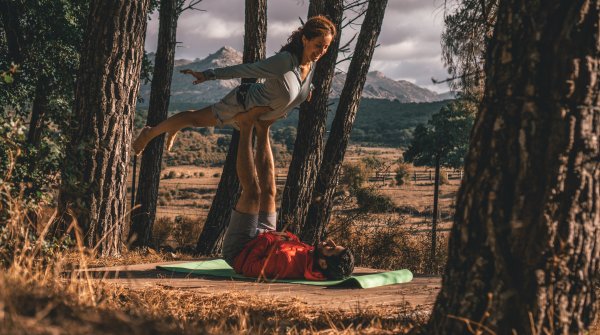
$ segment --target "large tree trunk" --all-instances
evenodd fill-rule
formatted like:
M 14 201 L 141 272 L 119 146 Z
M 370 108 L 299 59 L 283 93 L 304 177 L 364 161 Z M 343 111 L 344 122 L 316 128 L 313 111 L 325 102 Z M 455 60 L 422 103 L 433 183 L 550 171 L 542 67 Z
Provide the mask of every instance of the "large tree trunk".
M 311 0 L 307 17 L 322 15 L 328 16 L 337 27 L 338 33 L 327 53 L 317 64 L 313 81 L 315 88 L 312 93 L 311 101 L 303 103 L 300 108 L 297 132 L 292 158 L 289 168 L 286 183 L 283 191 L 280 212 L 279 228 L 287 227 L 290 232 L 297 233 L 303 225 L 308 210 L 317 173 L 321 164 L 325 129 L 328 111 L 328 97 L 334 73 L 340 40 L 341 30 L 341 23 L 343 15 L 343 0 L 326 1 L 320 0 Z
M 313 201 L 310 205 L 306 221 L 301 233 L 302 240 L 308 243 L 314 243 L 324 235 L 325 227 L 330 217 L 333 195 L 339 178 L 341 167 L 356 114 L 359 104 L 362 91 L 379 34 L 388 0 L 370 1 L 357 41 L 353 57 L 349 66 L 347 78 L 341 94 L 338 106 L 329 137 L 326 144 L 322 163 L 317 178 L 312 197 Z
M 98 247 L 102 255 L 118 255 L 122 249 L 122 235 L 126 217 L 126 179 L 139 79 L 149 0 L 131 1 L 110 1 L 92 0 L 90 7 L 76 88 L 72 129 L 63 167 L 59 204 L 59 210 L 64 214 L 70 214 L 84 233 L 84 244 L 88 247 Z
M 178 14 L 178 0 L 161 0 L 159 14 L 159 27 L 157 51 L 155 59 L 147 121 L 147 126 L 154 126 L 166 119 L 170 100 L 170 91 L 174 65 Z M 156 216 L 156 208 L 160 178 L 164 139 L 164 134 L 150 141 L 142 155 L 138 188 L 136 195 L 136 203 L 140 205 L 133 213 L 132 224 L 129 234 L 129 238 L 132 247 L 141 247 L 148 246 L 151 242 L 152 227 Z
M 427 328 L 422 330 L 422 334 L 467 334 L 469 326 L 475 329 L 485 327 L 495 334 L 584 334 L 596 315 L 596 289 L 594 285 L 600 265 L 599 229 L 600 223 L 600 95 L 600 0 L 532 1 L 505 0 L 501 2 L 494 37 L 487 55 L 485 96 L 473 131 L 470 150 L 466 162 L 464 180 L 459 191 L 454 225 L 451 231 L 448 262 L 443 279 L 443 285 Z
M 236 161 L 239 136 L 239 132 L 234 130 L 226 160 L 216 194 L 213 201 L 203 229 L 198 240 L 196 251 L 201 254 L 215 254 L 220 252 L 222 238 L 229 222 L 231 211 L 238 199 L 241 191 L 236 171 Z M 252 63 L 264 58 L 266 53 L 267 11 L 267 0 L 246 0 L 245 9 L 245 26 L 243 63 Z M 255 79 L 245 79 L 241 82 L 255 82 Z

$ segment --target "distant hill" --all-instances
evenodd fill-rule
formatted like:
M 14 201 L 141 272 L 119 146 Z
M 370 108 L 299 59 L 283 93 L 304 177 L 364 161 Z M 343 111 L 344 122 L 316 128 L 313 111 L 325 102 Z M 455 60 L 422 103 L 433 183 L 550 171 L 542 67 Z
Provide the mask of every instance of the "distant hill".
M 180 74 L 180 70 L 187 68 L 197 71 L 201 71 L 211 68 L 234 65 L 242 63 L 242 53 L 231 47 L 225 46 L 214 53 L 203 59 L 188 60 L 184 59 L 176 60 L 171 89 L 171 103 L 213 103 L 217 101 L 240 83 L 239 79 L 209 81 L 198 85 L 192 85 L 193 80 L 192 76 Z M 445 100 L 450 97 L 446 95 L 441 95 L 403 80 L 397 81 L 387 77 L 382 72 L 374 71 L 369 73 L 361 96 L 368 99 L 382 99 L 401 102 L 431 102 Z M 346 77 L 345 73 L 336 73 L 333 80 L 330 98 L 339 98 Z M 149 102 L 150 83 L 140 86 L 140 94 L 144 101 L 143 106 Z M 148 54 L 150 60 L 154 62 L 154 54 Z
M 414 128 L 419 124 L 427 122 L 433 114 L 439 111 L 450 100 L 424 103 L 404 103 L 382 99 L 366 99 L 361 100 L 351 135 L 351 141 L 368 145 L 377 145 L 393 147 L 407 147 L 410 142 Z M 298 123 L 298 109 L 294 109 L 287 118 L 281 119 L 274 123 L 272 127 L 273 132 L 289 127 L 296 128 Z M 200 105 L 191 103 L 172 103 L 171 107 L 173 111 L 180 111 L 205 107 L 206 103 Z M 332 98 L 327 123 L 328 130 L 330 128 L 339 100 Z M 231 128 L 226 127 L 215 132 L 230 133 Z M 143 122 L 140 118 L 138 127 L 142 126 Z

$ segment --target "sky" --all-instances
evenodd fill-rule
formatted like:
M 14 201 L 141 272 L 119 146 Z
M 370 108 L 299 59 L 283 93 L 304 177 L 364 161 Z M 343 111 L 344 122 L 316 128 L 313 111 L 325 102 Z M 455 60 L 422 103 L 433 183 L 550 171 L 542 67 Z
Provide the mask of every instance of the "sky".
M 448 76 L 441 59 L 440 35 L 443 27 L 443 13 L 440 7 L 442 0 L 389 0 L 378 42 L 369 71 L 376 70 L 395 80 L 405 80 L 439 93 L 449 91 L 447 84 L 433 85 L 431 78 L 444 79 Z M 230 46 L 242 52 L 243 48 L 244 0 L 204 0 L 196 7 L 205 11 L 184 11 L 178 20 L 176 59 L 201 59 L 216 51 L 223 46 Z M 300 26 L 300 17 L 305 19 L 308 9 L 309 0 L 267 0 L 267 56 L 273 55 L 282 45 L 293 30 Z M 148 24 L 145 48 L 149 53 L 156 50 L 158 27 L 158 15 L 154 12 Z M 360 25 L 344 28 L 342 35 L 342 43 L 360 31 Z M 338 66 L 338 70 L 345 71 L 350 62 L 346 61 Z

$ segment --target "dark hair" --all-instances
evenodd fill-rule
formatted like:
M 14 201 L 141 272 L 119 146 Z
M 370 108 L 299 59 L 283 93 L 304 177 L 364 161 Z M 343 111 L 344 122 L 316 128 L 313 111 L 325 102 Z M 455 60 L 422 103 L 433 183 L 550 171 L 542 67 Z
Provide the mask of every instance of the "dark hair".
M 330 34 L 335 38 L 337 31 L 335 26 L 327 17 L 320 15 L 314 16 L 308 19 L 304 25 L 300 27 L 292 33 L 288 39 L 286 44 L 281 47 L 280 52 L 287 51 L 291 53 L 300 59 L 302 58 L 303 49 L 302 36 L 304 36 L 309 40 L 313 38 Z
M 324 258 L 327 264 L 327 268 L 321 270 L 325 276 L 329 279 L 334 280 L 338 280 L 343 279 L 349 277 L 352 273 L 354 269 L 354 258 L 353 254 L 350 250 L 346 248 L 339 255 L 333 256 L 328 256 Z

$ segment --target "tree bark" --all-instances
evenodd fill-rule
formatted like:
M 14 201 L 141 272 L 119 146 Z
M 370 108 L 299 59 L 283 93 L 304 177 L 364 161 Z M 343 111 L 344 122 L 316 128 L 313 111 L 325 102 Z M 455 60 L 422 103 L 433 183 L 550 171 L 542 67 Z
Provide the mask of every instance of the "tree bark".
M 20 65 L 24 60 L 24 53 L 23 49 L 25 45 L 24 36 L 19 20 L 22 19 L 22 15 L 24 3 L 22 1 L 10 0 L 0 0 L 0 20 L 6 36 L 8 56 L 10 61 Z
M 42 132 L 44 128 L 44 121 L 46 113 L 48 109 L 49 99 L 49 89 L 47 79 L 42 76 L 37 80 L 34 100 L 32 106 L 32 110 L 27 138 L 27 142 L 31 145 L 36 148 L 40 145 Z
M 234 130 L 226 160 L 216 194 L 214 198 L 195 250 L 200 254 L 218 254 L 221 249 L 221 242 L 230 219 L 231 211 L 234 207 L 241 192 L 240 186 L 236 171 L 236 160 L 239 137 L 239 132 Z M 245 26 L 243 63 L 252 63 L 264 58 L 266 53 L 267 13 L 267 0 L 246 0 L 245 7 Z M 256 79 L 245 79 L 241 82 L 256 82 Z
M 308 17 L 319 15 L 324 15 L 330 18 L 337 28 L 338 32 L 327 53 L 317 64 L 313 81 L 315 88 L 312 93 L 311 101 L 303 103 L 300 107 L 298 126 L 294 149 L 282 197 L 279 226 L 280 230 L 284 228 L 296 234 L 303 225 L 309 206 L 317 174 L 321 163 L 325 130 L 328 111 L 328 97 L 335 69 L 341 33 L 341 23 L 343 15 L 343 0 L 327 1 L 327 7 L 324 0 L 311 0 L 309 8 Z
M 501 2 L 494 34 L 486 59 L 486 92 L 472 135 L 471 146 L 466 160 L 464 179 L 458 194 L 457 209 L 450 237 L 448 261 L 439 294 L 428 326 L 422 330 L 423 334 L 469 334 L 469 327 L 499 334 L 584 334 L 597 313 L 595 280 L 600 266 L 599 230 L 600 222 L 600 86 L 600 0 L 554 1 L 527 1 L 507 0 Z
M 357 41 L 353 57 L 349 66 L 347 79 L 341 94 L 337 110 L 325 148 L 323 159 L 316 181 L 306 221 L 301 233 L 303 241 L 313 244 L 324 235 L 326 225 L 330 217 L 333 195 L 339 179 L 341 167 L 364 85 L 372 57 L 381 28 L 387 0 L 369 2 L 367 10 Z
M 168 112 L 175 55 L 179 0 L 161 0 L 159 11 L 159 27 L 157 51 L 155 60 L 148 113 L 146 126 L 154 126 L 166 119 Z M 142 155 L 138 188 L 136 195 L 136 204 L 141 205 L 133 211 L 131 227 L 128 238 L 132 247 L 145 247 L 151 244 L 152 227 L 156 216 L 156 209 L 161 170 L 161 165 L 164 142 L 164 134 L 152 140 L 147 146 Z
M 431 249 L 430 256 L 431 254 L 430 265 L 430 272 L 435 274 L 435 269 L 434 267 L 436 254 L 437 230 L 438 211 L 439 195 L 440 171 L 440 155 L 437 155 L 435 159 L 435 173 L 434 190 L 433 213 L 432 211 Z
M 59 198 L 59 209 L 63 216 L 63 224 L 69 224 L 68 213 L 82 231 L 84 245 L 91 248 L 97 247 L 102 255 L 118 255 L 123 248 L 122 237 L 126 214 L 126 179 L 135 110 L 148 9 L 149 0 L 131 1 L 108 1 L 92 0 L 90 8 L 75 93 L 74 116 L 62 174 L 62 181 Z

